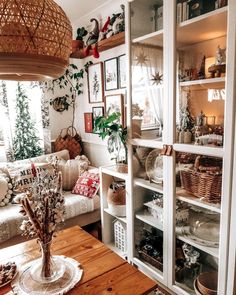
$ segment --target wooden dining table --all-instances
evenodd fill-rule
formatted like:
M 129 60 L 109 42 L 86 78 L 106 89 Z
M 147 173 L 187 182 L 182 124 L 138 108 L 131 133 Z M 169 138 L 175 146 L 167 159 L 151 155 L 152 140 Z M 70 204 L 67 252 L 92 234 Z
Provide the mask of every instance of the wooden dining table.
M 119 256 L 97 239 L 86 232 L 78 226 L 60 231 L 57 236 L 53 241 L 52 250 L 53 255 L 63 255 L 72 258 L 81 263 L 80 266 L 83 270 L 83 274 L 81 279 L 73 289 L 66 294 L 71 295 L 124 295 L 134 295 L 149 294 L 157 287 L 157 283 L 148 277 Z M 40 257 L 39 246 L 35 239 L 0 250 L 0 263 L 15 262 L 17 266 L 21 266 L 30 261 Z M 8 293 L 11 289 L 10 284 L 0 288 L 0 295 Z

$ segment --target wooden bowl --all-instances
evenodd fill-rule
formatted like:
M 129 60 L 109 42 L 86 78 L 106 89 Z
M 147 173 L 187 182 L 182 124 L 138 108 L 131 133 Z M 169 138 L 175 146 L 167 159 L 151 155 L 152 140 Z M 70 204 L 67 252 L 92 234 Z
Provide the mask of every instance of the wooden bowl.
M 205 273 L 201 273 L 197 278 L 197 286 L 199 291 L 204 295 L 217 295 L 217 289 L 218 277 L 218 273 L 216 272 L 203 272 Z

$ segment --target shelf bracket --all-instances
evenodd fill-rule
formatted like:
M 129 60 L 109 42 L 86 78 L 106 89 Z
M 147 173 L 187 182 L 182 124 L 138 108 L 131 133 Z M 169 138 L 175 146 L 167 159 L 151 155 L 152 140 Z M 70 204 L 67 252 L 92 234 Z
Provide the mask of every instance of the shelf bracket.
M 160 154 L 163 155 L 167 156 L 171 156 L 172 155 L 173 147 L 172 145 L 163 145 L 163 149 L 162 149 Z

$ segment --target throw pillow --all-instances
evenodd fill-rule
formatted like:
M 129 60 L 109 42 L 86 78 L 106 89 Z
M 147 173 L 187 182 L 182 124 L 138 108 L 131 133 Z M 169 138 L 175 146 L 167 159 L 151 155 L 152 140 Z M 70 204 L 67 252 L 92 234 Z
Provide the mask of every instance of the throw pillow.
M 75 186 L 72 191 L 73 194 L 78 194 L 86 197 L 91 198 L 96 195 L 97 192 L 99 188 L 100 183 L 99 174 L 96 173 L 84 172 L 79 178 L 76 183 Z
M 1 207 L 5 206 L 9 203 L 10 203 L 12 195 L 12 185 L 10 181 L 10 178 L 5 174 L 1 173 L 0 176 L 0 205 Z
M 22 193 L 28 190 L 32 185 L 34 178 L 32 166 L 32 164 L 26 164 L 24 165 L 8 167 L 8 172 L 10 176 L 12 182 L 13 188 L 13 194 L 17 194 Z M 36 171 L 45 171 L 45 175 L 47 172 L 47 174 L 52 175 L 54 171 L 54 166 L 48 163 L 37 163 L 33 165 L 35 166 Z
M 58 159 L 58 168 L 60 172 L 61 170 L 62 176 L 62 184 L 63 190 L 70 191 L 72 190 L 75 185 L 78 178 L 83 172 L 87 171 L 90 163 L 86 156 L 79 156 L 74 159 L 66 161 L 62 159 Z

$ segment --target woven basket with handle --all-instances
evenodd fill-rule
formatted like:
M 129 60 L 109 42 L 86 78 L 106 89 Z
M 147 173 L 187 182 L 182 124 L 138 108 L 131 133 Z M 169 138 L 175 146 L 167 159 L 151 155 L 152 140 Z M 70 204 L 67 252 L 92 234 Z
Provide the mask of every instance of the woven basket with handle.
M 72 126 L 69 127 L 61 130 L 61 131 L 58 137 L 55 142 L 55 151 L 60 151 L 66 149 L 68 150 L 70 155 L 70 159 L 74 159 L 74 158 L 82 153 L 82 141 L 80 135 L 78 134 L 76 129 Z
M 201 198 L 203 197 L 207 202 L 212 203 L 221 203 L 222 176 L 219 167 L 199 167 L 197 163 L 199 163 L 199 157 L 197 157 L 195 163 L 194 170 L 190 169 L 184 169 L 180 171 L 181 187 L 195 196 Z

